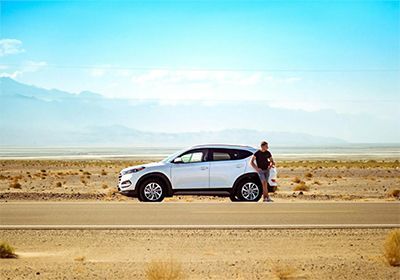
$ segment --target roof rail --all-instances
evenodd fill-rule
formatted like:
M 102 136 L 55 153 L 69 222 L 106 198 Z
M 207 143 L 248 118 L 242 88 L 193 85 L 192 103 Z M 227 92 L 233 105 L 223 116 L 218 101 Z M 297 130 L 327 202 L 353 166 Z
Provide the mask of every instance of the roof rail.
M 213 144 L 201 144 L 192 146 L 191 148 L 208 147 L 235 147 L 250 148 L 254 149 L 254 147 L 248 145 L 232 144 L 226 144 L 217 143 Z

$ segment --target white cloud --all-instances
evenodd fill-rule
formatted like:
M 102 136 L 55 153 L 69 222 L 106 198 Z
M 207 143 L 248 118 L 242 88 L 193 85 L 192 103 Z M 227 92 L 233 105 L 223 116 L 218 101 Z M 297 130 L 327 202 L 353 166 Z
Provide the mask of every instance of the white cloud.
M 275 108 L 280 108 L 292 110 L 301 110 L 311 112 L 330 108 L 324 103 L 319 101 L 313 100 L 312 101 L 304 99 L 305 100 L 289 100 L 281 99 L 279 100 L 274 100 L 268 101 L 268 105 Z
M 20 40 L 14 39 L 1 39 L 0 42 L 0 57 L 3 56 L 16 54 L 21 53 L 25 51 L 22 47 L 22 43 Z
M 271 83 L 292 83 L 302 80 L 298 77 L 276 78 L 269 76 L 264 73 L 260 72 L 229 71 L 220 71 L 198 70 L 159 70 L 151 70 L 141 74 L 133 75 L 131 79 L 133 83 L 143 85 L 147 83 L 166 83 L 170 84 L 177 83 L 203 83 L 226 84 L 244 86 L 250 86 L 259 84 L 264 82 Z
M 86 74 L 95 79 L 90 79 L 87 85 L 92 91 L 101 92 L 105 95 L 111 97 L 117 96 L 126 98 L 168 100 L 207 100 L 207 102 L 211 102 L 215 100 L 240 100 L 246 96 L 246 99 L 253 100 L 265 100 L 282 92 L 284 88 L 291 87 L 295 83 L 301 80 L 300 78 L 286 75 L 272 76 L 268 73 L 257 71 L 233 71 L 211 70 L 175 70 L 167 69 L 137 70 L 111 65 L 97 65 L 91 69 L 85 70 Z
M 41 70 L 48 65 L 47 64 L 47 63 L 43 61 L 27 61 L 27 62 L 16 69 L 10 69 L 12 68 L 6 66 L 5 68 L 0 67 L 0 69 L 4 69 L 2 70 L 8 69 L 12 71 L 9 71 L 0 73 L 0 77 L 8 77 L 13 79 L 17 78 L 25 73 L 29 73 L 36 72 Z
M 269 76 L 264 76 L 263 79 L 267 82 L 271 83 L 272 84 L 291 84 L 303 80 L 299 77 L 284 77 L 284 78 Z
M 128 77 L 131 75 L 131 71 L 127 69 L 121 68 L 117 66 L 109 64 L 105 64 L 101 65 L 97 65 L 92 67 L 88 72 L 91 77 L 96 78 L 101 78 L 106 76 L 123 77 Z
M 47 63 L 43 61 L 28 61 L 23 67 L 23 71 L 26 72 L 36 72 L 47 66 Z
M 102 77 L 106 74 L 106 70 L 103 68 L 94 68 L 90 70 L 90 75 L 93 77 Z
M 0 77 L 6 77 L 10 78 L 15 79 L 22 74 L 22 72 L 17 70 L 15 71 L 14 71 L 10 73 L 5 72 L 1 73 L 0 72 Z

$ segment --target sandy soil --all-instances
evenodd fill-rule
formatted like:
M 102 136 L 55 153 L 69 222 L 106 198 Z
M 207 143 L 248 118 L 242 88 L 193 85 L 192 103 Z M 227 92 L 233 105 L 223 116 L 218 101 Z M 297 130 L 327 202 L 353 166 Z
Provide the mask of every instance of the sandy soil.
M 181 264 L 184 279 L 278 279 L 276 270 L 280 267 L 285 271 L 293 270 L 291 279 L 400 279 L 400 267 L 389 267 L 382 255 L 382 245 L 388 230 L 380 229 L 358 230 L 354 229 L 332 230 L 92 230 L 1 230 L 1 237 L 15 246 L 20 259 L 0 259 L 0 279 L 84 279 L 88 278 L 103 279 L 143 279 L 149 262 L 160 260 L 172 260 L 174 265 Z
M 132 199 L 116 194 L 115 188 L 119 170 L 126 167 L 142 163 L 147 161 L 109 160 L 0 160 L 0 200 L 122 200 Z M 392 195 L 393 190 L 400 190 L 400 161 L 284 161 L 278 163 L 279 177 L 279 189 L 274 198 L 286 200 L 393 200 L 400 198 Z M 200 197 L 185 197 L 177 196 L 166 200 L 173 201 L 221 201 L 229 202 L 228 198 Z M 303 181 L 309 190 L 303 191 L 294 191 L 299 181 Z

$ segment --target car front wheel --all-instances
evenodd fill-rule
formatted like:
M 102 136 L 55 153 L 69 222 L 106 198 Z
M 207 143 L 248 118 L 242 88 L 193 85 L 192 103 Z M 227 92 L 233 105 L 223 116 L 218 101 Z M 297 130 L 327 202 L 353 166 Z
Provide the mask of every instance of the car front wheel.
M 262 194 L 262 188 L 260 185 L 253 181 L 249 180 L 245 180 L 240 183 L 237 193 L 238 198 L 242 201 L 255 202 L 259 200 L 261 198 Z
M 139 192 L 139 199 L 140 201 L 149 202 L 160 202 L 164 199 L 165 195 L 165 187 L 161 181 L 156 179 L 148 179 L 143 182 L 140 187 Z

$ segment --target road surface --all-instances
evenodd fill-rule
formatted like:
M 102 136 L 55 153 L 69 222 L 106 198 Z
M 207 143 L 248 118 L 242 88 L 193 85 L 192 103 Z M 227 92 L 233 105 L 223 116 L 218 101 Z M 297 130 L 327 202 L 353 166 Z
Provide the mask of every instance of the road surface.
M 49 229 L 66 228 L 87 228 L 91 229 L 114 228 L 344 228 L 359 227 L 363 228 L 386 227 L 400 227 L 400 203 L 395 202 L 377 203 L 340 203 L 336 202 L 310 203 L 205 203 L 155 203 L 97 202 L 9 202 L 0 204 L 0 229 L 17 228 Z

